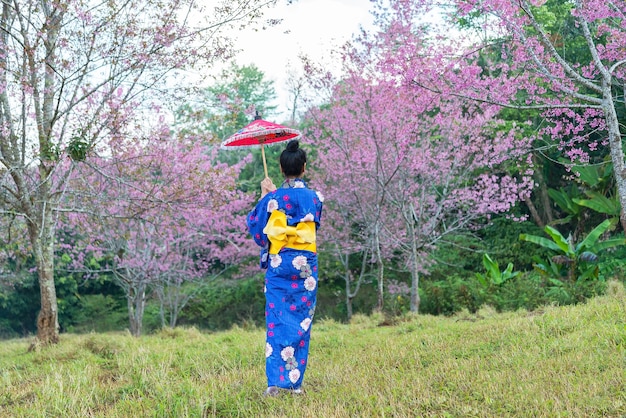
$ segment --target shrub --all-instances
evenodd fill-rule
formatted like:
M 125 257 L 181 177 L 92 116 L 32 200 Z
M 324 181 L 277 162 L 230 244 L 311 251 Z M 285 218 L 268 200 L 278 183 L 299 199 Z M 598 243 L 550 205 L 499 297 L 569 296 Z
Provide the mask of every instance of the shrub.
M 87 333 L 90 332 L 107 332 L 111 331 L 122 330 L 128 327 L 128 313 L 127 308 L 123 301 L 111 295 L 95 294 L 90 295 L 84 295 L 80 297 L 80 313 L 73 318 L 73 324 L 66 327 L 67 332 Z

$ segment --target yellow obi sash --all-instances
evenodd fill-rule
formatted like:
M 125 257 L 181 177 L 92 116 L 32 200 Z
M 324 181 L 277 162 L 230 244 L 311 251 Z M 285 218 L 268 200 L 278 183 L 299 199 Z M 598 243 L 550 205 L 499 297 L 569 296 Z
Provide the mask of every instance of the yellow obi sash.
M 314 221 L 301 222 L 294 226 L 288 226 L 285 213 L 278 210 L 274 210 L 271 215 L 263 231 L 267 235 L 270 242 L 269 254 L 278 254 L 282 248 L 288 248 L 316 252 L 316 225 Z

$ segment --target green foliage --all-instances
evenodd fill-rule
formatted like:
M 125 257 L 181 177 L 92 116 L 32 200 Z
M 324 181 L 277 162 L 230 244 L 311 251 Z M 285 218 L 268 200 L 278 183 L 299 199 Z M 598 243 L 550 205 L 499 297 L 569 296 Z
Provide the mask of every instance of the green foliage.
M 431 256 L 434 262 L 430 267 L 428 273 L 428 282 L 445 281 L 454 276 L 467 276 L 471 275 L 481 267 L 481 252 L 485 250 L 486 243 L 479 236 L 472 234 L 450 234 L 443 240 L 439 242 L 436 249 L 432 252 Z
M 582 206 L 575 202 L 575 198 L 569 197 L 573 192 L 563 189 L 557 190 L 553 189 L 549 189 L 548 193 L 551 199 L 558 205 L 561 210 L 567 214 L 566 217 L 559 220 L 558 223 L 566 223 L 570 222 L 574 220 L 578 221 L 581 215 L 582 211 Z M 570 185 L 570 188 L 575 188 L 575 185 Z
M 613 176 L 613 165 L 611 161 L 606 159 L 602 164 L 588 165 L 575 165 L 571 167 L 571 171 L 577 174 L 579 183 L 594 189 L 600 189 L 605 192 L 611 187 Z M 563 159 L 562 162 L 567 163 Z
M 588 199 L 573 198 L 572 201 L 577 205 L 589 208 L 597 212 L 609 215 L 616 218 L 620 216 L 621 206 L 617 197 L 609 198 L 602 194 L 592 191 L 586 191 L 585 194 L 587 195 Z
M 499 312 L 510 311 L 515 311 L 520 309 L 533 310 L 552 304 L 559 305 L 567 305 L 581 303 L 604 293 L 606 286 L 606 281 L 584 281 L 568 282 L 546 277 L 531 271 L 526 273 L 521 273 L 497 286 L 485 288 L 475 280 L 467 280 L 457 277 L 450 277 L 449 280 L 432 282 L 423 281 L 420 291 L 422 301 L 419 309 L 422 314 L 445 315 L 451 315 L 463 311 L 474 313 L 486 305 L 491 306 Z
M 482 290 L 475 280 L 466 280 L 452 275 L 448 280 L 432 281 L 422 280 L 420 288 L 420 312 L 424 314 L 441 315 L 451 315 L 464 309 L 475 313 L 485 301 Z
M 160 312 L 160 305 L 155 299 L 151 299 L 146 304 L 142 324 L 143 332 L 152 333 L 162 329 L 162 322 Z M 128 326 L 128 311 L 126 311 L 126 326 L 122 329 L 126 329 Z
M 581 64 L 588 63 L 591 59 L 589 49 L 585 41 L 582 29 L 575 22 L 574 18 L 570 12 L 575 5 L 571 2 L 559 0 L 548 0 L 539 6 L 531 6 L 531 9 L 536 19 L 543 27 L 554 47 L 558 50 L 560 55 L 568 62 Z M 529 33 L 534 34 L 534 30 L 529 28 Z M 602 43 L 599 38 L 594 42 Z
M 14 281 L 11 288 L 6 288 L 3 292 L 3 296 L 0 300 L 0 334 L 0 338 L 9 338 L 17 336 L 24 336 L 36 333 L 36 322 L 39 304 L 39 289 L 37 278 L 33 275 L 29 275 L 18 281 Z
M 262 155 L 259 147 L 248 147 L 250 148 L 220 150 L 220 159 L 232 163 L 241 160 L 251 153 L 252 161 L 243 168 L 238 179 L 238 188 L 244 192 L 258 192 L 260 197 L 260 183 L 265 177 L 262 159 Z M 279 157 L 284 148 L 285 143 L 275 143 L 264 147 L 268 171 L 268 175 L 273 181 L 278 188 L 283 180 L 283 176 L 280 170 Z
M 80 297 L 80 310 L 74 317 L 72 322 L 66 326 L 66 331 L 77 333 L 100 332 L 106 332 L 122 330 L 128 327 L 128 312 L 124 300 L 112 295 L 98 294 L 87 294 Z
M 328 277 L 320 278 L 317 296 L 316 317 L 323 318 L 329 318 L 341 322 L 347 321 L 347 308 L 345 296 L 345 283 L 342 277 L 334 276 Z M 361 287 L 358 294 L 352 301 L 352 305 L 353 313 L 357 313 L 369 314 L 376 305 L 377 301 L 377 296 L 375 283 L 367 283 Z
M 567 304 L 578 303 L 603 292 L 603 282 L 585 280 L 563 283 L 561 277 L 567 277 L 567 269 L 553 263 L 546 266 L 556 268 L 552 275 L 542 275 L 532 269 L 544 259 L 551 260 L 555 250 L 549 245 L 544 247 L 530 241 L 519 240 L 519 236 L 529 232 L 538 233 L 543 230 L 530 222 L 518 222 L 501 217 L 494 219 L 491 225 L 473 236 L 448 242 L 454 245 L 440 246 L 436 253 L 439 264 L 433 266 L 431 275 L 421 281 L 420 286 L 421 303 L 420 312 L 425 314 L 450 315 L 463 310 L 475 313 L 481 306 L 489 305 L 500 311 L 523 309 L 534 309 L 549 304 Z M 581 266 L 596 267 L 599 279 L 614 278 L 611 274 L 612 265 L 619 269 L 621 246 L 598 251 L 604 245 L 611 246 L 614 240 L 602 245 L 595 233 L 589 235 L 585 244 L 580 246 Z M 483 256 L 483 265 L 478 264 L 477 259 L 484 247 L 483 253 L 489 253 L 488 258 Z M 599 255 L 595 262 L 590 249 L 597 250 Z M 525 269 L 514 272 L 512 266 L 522 265 Z M 551 281 L 550 277 L 558 278 L 559 287 Z M 500 270 L 501 263 L 506 263 L 508 269 Z M 486 273 L 476 274 L 480 269 Z M 558 247 L 553 241 L 543 238 Z M 482 241 L 476 240 L 477 235 Z M 625 261 L 622 268 L 626 269 Z
M 519 239 L 531 242 L 560 254 L 553 257 L 547 263 L 536 263 L 535 268 L 542 274 L 555 279 L 561 279 L 566 278 L 571 281 L 599 278 L 599 269 L 597 265 L 598 253 L 609 248 L 626 245 L 626 238 L 615 238 L 602 241 L 598 241 L 603 234 L 615 226 L 616 219 L 607 219 L 597 226 L 581 241 L 575 245 L 571 236 L 565 238 L 559 231 L 550 226 L 546 226 L 544 230 L 550 236 L 551 240 L 538 236 L 526 234 L 521 234 Z
M 203 329 L 216 330 L 228 329 L 234 324 L 246 322 L 262 326 L 265 322 L 265 300 L 263 290 L 263 280 L 258 277 L 239 281 L 225 280 L 217 280 L 203 290 L 192 300 L 188 304 L 185 310 L 180 313 L 179 324 L 184 325 L 193 324 Z
M 539 249 L 535 246 L 529 243 L 519 240 L 519 234 L 527 232 L 539 234 L 543 230 L 531 221 L 515 221 L 504 216 L 500 216 L 493 219 L 488 227 L 477 232 L 483 243 L 482 251 L 488 253 L 492 259 L 503 265 L 508 264 L 510 261 L 517 268 L 522 271 L 532 269 L 534 254 L 547 254 L 547 251 Z M 475 265 L 472 271 L 477 271 L 482 267 L 479 265 Z
M 181 134 L 197 134 L 207 138 L 209 142 L 219 143 L 245 126 L 252 121 L 252 115 L 258 112 L 262 118 L 270 120 L 276 108 L 272 103 L 276 98 L 273 82 L 265 79 L 265 74 L 252 64 L 241 66 L 234 64 L 225 69 L 215 83 L 202 92 L 202 96 L 196 104 L 191 101 L 176 112 L 175 129 Z M 252 161 L 241 171 L 238 181 L 238 188 L 244 192 L 260 191 L 260 182 L 265 178 L 260 147 L 236 147 L 219 151 L 219 160 L 232 165 L 252 155 Z M 280 144 L 274 145 L 264 146 L 268 168 L 268 175 L 278 186 L 282 181 L 278 160 L 283 148 Z
M 114 284 L 110 276 L 106 274 L 85 277 L 82 273 L 75 272 L 69 267 L 72 260 L 66 253 L 58 253 L 55 262 L 55 282 L 59 315 L 59 324 L 62 332 L 75 332 L 108 331 L 126 329 L 128 325 L 128 313 L 124 292 Z M 86 262 L 93 270 L 98 270 L 100 261 L 91 256 Z M 39 305 L 35 303 L 32 309 L 37 309 Z M 65 232 L 59 230 L 59 235 Z
M 569 183 L 567 187 L 563 187 L 558 190 L 549 189 L 548 194 L 566 216 L 554 223 L 559 224 L 573 223 L 577 231 L 585 229 L 585 221 L 590 217 L 593 222 L 597 219 L 599 214 L 608 215 L 612 218 L 618 218 L 621 211 L 621 206 L 615 192 L 615 186 L 612 181 L 612 164 L 608 161 L 601 164 L 591 165 L 575 165 L 570 167 L 571 171 L 576 174 L 575 183 Z M 561 159 L 562 164 L 567 165 L 567 162 Z M 585 209 L 591 209 L 591 214 Z
M 545 295 L 546 300 L 558 305 L 569 305 L 583 302 L 595 296 L 603 294 L 606 288 L 606 282 L 596 280 L 592 281 L 586 280 L 575 281 L 575 282 L 559 280 L 549 276 L 545 278 L 546 282 L 545 286 L 546 290 Z
M 494 262 L 505 265 L 510 262 L 521 271 L 532 269 L 534 254 L 544 255 L 550 253 L 546 250 L 542 250 L 529 243 L 519 240 L 519 234 L 524 232 L 541 233 L 542 229 L 531 222 L 525 221 L 516 221 L 502 216 L 498 216 L 491 220 L 489 225 L 472 234 L 462 234 L 449 236 L 439 244 L 433 256 L 436 262 L 429 271 L 429 277 L 433 280 L 445 280 L 453 275 L 471 276 L 484 268 L 482 261 L 482 254 L 488 253 Z
M 81 136 L 73 136 L 68 145 L 67 150 L 68 154 L 73 161 L 81 162 L 85 160 L 87 156 L 87 154 L 91 147 L 89 141 Z
M 123 330 L 128 326 L 128 315 L 125 298 L 121 289 L 113 283 L 107 275 L 84 278 L 80 273 L 70 273 L 67 269 L 71 257 L 61 253 L 55 258 L 55 286 L 57 298 L 58 318 L 61 332 L 81 332 Z M 8 264 L 7 270 L 15 270 L 15 275 L 11 280 L 10 285 L 0 285 L 0 338 L 30 335 L 36 333 L 36 321 L 40 306 L 39 284 L 35 273 L 24 274 L 32 260 L 27 260 L 25 265 Z M 97 260 L 93 259 L 89 262 L 97 268 Z
M 508 280 L 518 275 L 520 272 L 513 272 L 513 263 L 508 263 L 507 268 L 502 272 L 498 263 L 493 260 L 486 252 L 483 256 L 483 264 L 486 270 L 486 274 L 476 273 L 477 278 L 483 287 L 487 288 L 494 285 L 497 286 L 501 285 Z
M 522 309 L 532 311 L 550 303 L 550 301 L 546 296 L 546 291 L 544 279 L 539 275 L 533 272 L 528 273 L 523 273 L 504 283 L 491 294 L 487 295 L 487 303 L 492 306 L 497 310 L 502 312 L 507 311 L 516 311 Z
M 588 165 L 579 165 L 571 167 L 572 171 L 578 175 L 577 180 L 587 198 L 573 197 L 572 199 L 573 203 L 590 209 L 598 213 L 605 214 L 615 218 L 620 217 L 621 205 L 617 197 L 615 185 L 613 181 L 613 174 L 612 163 L 606 159 L 602 164 Z
M 621 246 L 608 249 L 600 255 L 599 264 L 599 276 L 601 280 L 605 281 L 622 279 L 626 277 L 626 246 Z
M 271 103 L 276 97 L 273 81 L 265 80 L 265 74 L 254 65 L 239 66 L 233 63 L 229 68 L 225 69 L 215 83 L 206 89 L 196 103 L 192 101 L 177 110 L 175 127 L 181 134 L 197 134 L 210 136 L 214 141 L 219 142 L 238 131 L 250 122 L 256 109 L 264 118 L 270 117 L 275 108 Z
M 406 314 L 410 312 L 410 295 L 393 295 L 385 294 L 385 311 L 390 313 L 389 314 L 394 317 L 399 317 Z

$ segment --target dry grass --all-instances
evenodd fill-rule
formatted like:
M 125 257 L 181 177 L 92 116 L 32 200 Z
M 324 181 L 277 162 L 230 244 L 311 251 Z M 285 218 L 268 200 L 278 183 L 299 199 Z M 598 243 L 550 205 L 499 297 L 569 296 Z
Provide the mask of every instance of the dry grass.
M 473 315 L 463 313 L 451 318 L 409 315 L 391 326 L 381 326 L 381 316 L 356 316 L 350 325 L 320 319 L 314 324 L 311 354 L 305 384 L 305 395 L 263 399 L 264 382 L 263 331 L 235 328 L 224 333 L 204 334 L 195 329 L 175 329 L 136 339 L 126 334 L 63 335 L 59 345 L 28 353 L 29 340 L 4 341 L 0 345 L 0 417 L 293 417 L 601 417 L 626 417 L 626 292 L 621 284 L 611 284 L 608 294 L 575 307 L 548 307 L 539 311 L 498 314 L 488 307 Z

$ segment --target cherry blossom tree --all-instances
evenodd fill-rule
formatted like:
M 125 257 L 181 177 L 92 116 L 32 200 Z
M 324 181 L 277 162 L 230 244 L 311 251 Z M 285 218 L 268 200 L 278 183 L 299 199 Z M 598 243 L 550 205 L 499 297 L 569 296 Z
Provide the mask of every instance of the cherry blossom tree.
M 338 215 L 328 217 L 326 223 L 331 223 L 322 231 L 323 237 L 322 242 L 335 243 L 327 247 L 336 256 L 344 260 L 350 253 L 359 254 L 365 260 L 369 258 L 376 267 L 378 298 L 377 309 L 382 310 L 384 301 L 384 288 L 385 250 L 393 248 L 393 243 L 387 244 L 383 233 L 385 220 L 397 219 L 386 215 L 387 208 L 385 197 L 385 186 L 395 174 L 395 170 L 384 162 L 386 144 L 375 142 L 367 125 L 368 113 L 360 113 L 362 109 L 334 106 L 332 108 L 312 109 L 307 117 L 313 121 L 307 133 L 308 138 L 313 139 L 317 155 L 315 163 L 316 170 L 312 175 L 315 182 L 322 184 L 329 209 Z M 342 122 L 349 122 L 350 117 L 366 119 L 362 125 L 346 126 Z M 346 281 L 346 297 L 348 301 L 354 296 L 349 289 L 349 282 Z M 343 264 L 348 269 L 348 259 Z M 346 276 L 349 280 L 350 273 L 346 270 Z
M 379 1 L 382 31 L 376 35 L 378 50 L 383 54 L 381 71 L 415 85 L 415 94 L 420 95 L 425 91 L 437 92 L 445 96 L 454 95 L 513 109 L 540 109 L 547 123 L 536 135 L 556 144 L 574 163 L 587 164 L 599 150 L 606 150 L 610 155 L 622 211 L 620 220 L 626 232 L 626 171 L 623 146 L 624 85 L 626 81 L 626 30 L 623 23 L 626 18 L 626 4 L 622 1 L 575 0 L 566 2 L 551 0 L 463 0 L 417 1 L 393 0 L 389 8 Z M 439 65 L 426 68 L 414 60 L 417 54 L 431 57 Z M 424 21 L 439 15 L 439 24 L 424 25 Z
M 111 272 L 116 283 L 124 289 L 127 299 L 131 334 L 137 336 L 141 334 L 143 314 L 148 295 L 153 290 L 160 299 L 163 322 L 167 314 L 169 326 L 174 326 L 178 315 L 197 289 L 192 284 L 201 284 L 223 271 L 226 265 L 243 264 L 253 256 L 246 234 L 245 217 L 252 199 L 236 190 L 236 179 L 245 161 L 231 167 L 217 162 L 216 151 L 210 151 L 196 137 L 171 138 L 166 131 L 137 142 L 133 146 L 113 147 L 113 155 L 92 160 L 75 171 L 71 179 L 72 192 L 67 194 L 75 208 L 68 209 L 68 231 L 75 231 L 75 242 L 65 244 L 69 252 L 75 255 L 74 268 L 95 272 Z M 84 261 L 89 254 L 105 261 L 95 268 Z
M 319 251 L 329 254 L 332 266 L 341 265 L 345 288 L 345 297 L 347 320 L 351 320 L 353 313 L 353 301 L 364 283 L 371 274 L 371 267 L 374 263 L 371 254 L 371 244 L 367 239 L 365 228 L 361 227 L 362 219 L 358 211 L 354 211 L 354 206 L 347 206 L 347 199 L 332 199 L 325 202 L 326 208 L 324 215 L 323 226 L 319 232 L 319 240 L 322 244 Z M 320 184 L 322 176 L 326 177 L 327 171 L 317 171 L 312 175 Z M 355 261 L 361 261 L 356 269 L 352 266 Z M 332 186 L 327 190 L 332 194 L 336 193 Z M 331 185 L 332 181 L 323 185 L 326 194 L 326 185 Z
M 347 76 L 334 82 L 335 88 L 327 103 L 311 112 L 313 123 L 308 133 L 317 146 L 319 163 L 326 176 L 328 201 L 338 201 L 346 220 L 359 216 L 379 262 L 399 252 L 412 279 L 411 310 L 419 311 L 419 275 L 426 270 L 430 262 L 427 255 L 446 235 L 464 229 L 477 227 L 492 213 L 505 212 L 527 193 L 532 183 L 532 171 L 525 168 L 529 140 L 516 137 L 516 128 L 502 129 L 496 117 L 498 107 L 428 92 L 416 97 L 412 85 L 386 75 L 371 43 L 364 43 L 366 54 L 355 48 L 348 48 L 344 63 Z M 506 164 L 519 167 L 517 176 L 511 176 L 501 168 Z M 423 58 L 421 65 L 429 69 L 438 63 Z M 333 83 L 332 79 L 323 75 L 314 81 Z M 384 277 L 379 274 L 379 288 Z
M 57 343 L 59 330 L 53 263 L 55 243 L 55 214 L 75 164 L 66 163 L 67 156 L 79 162 L 104 138 L 116 136 L 123 125 L 138 122 L 131 117 L 146 103 L 153 103 L 172 85 L 171 81 L 185 69 L 201 70 L 232 55 L 231 41 L 220 32 L 224 28 L 253 22 L 259 18 L 263 9 L 276 1 L 215 1 L 212 7 L 190 0 L 163 1 L 157 0 L 139 0 L 96 2 L 77 0 L 12 0 L 3 2 L 0 17 L 0 156 L 3 192 L 0 196 L 3 212 L 24 217 L 38 273 L 41 295 L 41 307 L 37 321 L 38 341 L 44 344 Z M 181 90 L 179 76 L 176 90 Z

